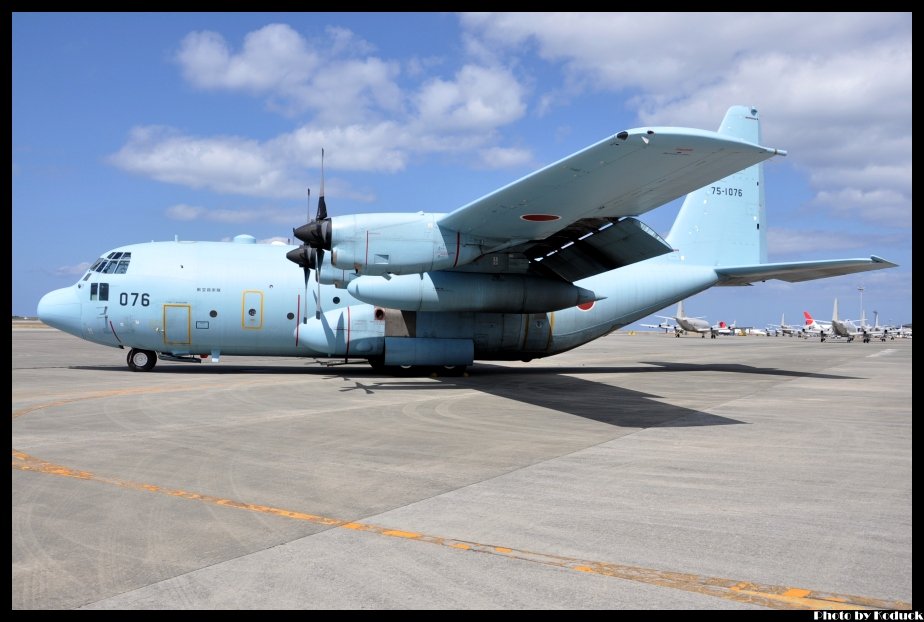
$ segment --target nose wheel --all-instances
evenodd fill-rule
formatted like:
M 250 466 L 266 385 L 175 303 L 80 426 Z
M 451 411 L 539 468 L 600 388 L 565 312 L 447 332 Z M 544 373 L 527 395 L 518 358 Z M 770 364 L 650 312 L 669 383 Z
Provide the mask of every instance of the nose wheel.
M 127 355 L 127 365 L 132 371 L 141 372 L 151 371 L 157 362 L 157 357 L 155 352 L 147 350 L 136 349 L 132 348 Z

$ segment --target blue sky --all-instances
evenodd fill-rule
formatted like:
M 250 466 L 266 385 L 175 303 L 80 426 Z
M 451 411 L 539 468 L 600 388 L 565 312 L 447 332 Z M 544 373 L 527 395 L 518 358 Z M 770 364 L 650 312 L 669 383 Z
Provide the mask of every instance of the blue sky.
M 513 14 L 13 14 L 12 125 L 13 314 L 32 315 L 42 293 L 74 282 L 89 263 L 109 248 L 128 243 L 172 239 L 222 240 L 247 232 L 261 240 L 284 239 L 306 218 L 305 187 L 318 187 L 320 147 L 327 148 L 327 202 L 332 215 L 384 211 L 450 211 L 531 171 L 623 129 L 650 124 L 716 128 L 729 104 L 755 105 L 762 111 L 764 144 L 790 151 L 765 166 L 771 261 L 880 255 L 902 265 L 896 269 L 799 284 L 772 282 L 748 288 L 714 288 L 687 301 L 688 314 L 752 325 L 798 320 L 805 308 L 821 319 L 829 317 L 834 296 L 840 297 L 841 316 L 858 317 L 860 285 L 868 315 L 876 308 L 884 320 L 911 321 L 911 14 Z M 642 219 L 664 235 L 677 213 L 677 202 L 648 213 Z

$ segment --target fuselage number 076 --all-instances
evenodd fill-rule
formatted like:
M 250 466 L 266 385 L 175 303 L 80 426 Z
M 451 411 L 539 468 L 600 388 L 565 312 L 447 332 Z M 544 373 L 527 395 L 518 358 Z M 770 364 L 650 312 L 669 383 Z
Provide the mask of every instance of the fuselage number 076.
M 125 306 L 137 306 L 140 300 L 140 305 L 145 307 L 149 306 L 150 302 L 148 293 L 140 293 L 134 292 L 130 293 L 125 292 L 120 293 L 119 300 L 120 305 Z

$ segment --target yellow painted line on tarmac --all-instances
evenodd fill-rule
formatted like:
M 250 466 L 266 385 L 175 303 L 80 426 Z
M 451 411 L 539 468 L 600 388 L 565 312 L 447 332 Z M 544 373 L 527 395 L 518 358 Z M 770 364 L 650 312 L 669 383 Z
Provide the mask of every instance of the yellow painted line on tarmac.
M 90 472 L 77 470 L 47 462 L 25 453 L 12 449 L 12 468 L 24 471 L 29 471 L 98 482 L 133 490 L 149 492 L 221 506 L 268 514 L 330 526 L 339 526 L 344 522 L 326 517 L 262 505 L 236 501 L 193 492 L 98 475 Z
M 284 509 L 228 499 L 187 491 L 104 476 L 51 463 L 14 449 L 12 453 L 12 468 L 20 470 L 109 484 L 122 488 L 165 495 L 225 507 L 262 513 L 321 525 L 371 533 L 386 537 L 425 542 L 467 552 L 476 552 L 590 574 L 610 577 L 710 596 L 721 599 L 777 609 L 911 609 L 911 603 L 886 600 L 793 587 L 762 584 L 688 573 L 674 572 L 613 563 L 591 561 L 512 548 L 458 540 Z

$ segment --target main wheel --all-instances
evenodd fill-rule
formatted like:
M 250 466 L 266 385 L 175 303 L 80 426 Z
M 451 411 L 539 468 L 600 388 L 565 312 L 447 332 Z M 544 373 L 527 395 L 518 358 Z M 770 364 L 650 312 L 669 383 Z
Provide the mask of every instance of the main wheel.
M 127 363 L 129 368 L 133 371 L 140 372 L 145 372 L 153 369 L 157 361 L 157 357 L 155 352 L 151 351 L 132 348 L 127 355 Z
M 467 368 L 465 365 L 444 365 L 433 368 L 435 372 L 438 376 L 449 377 L 456 377 L 463 376 Z

